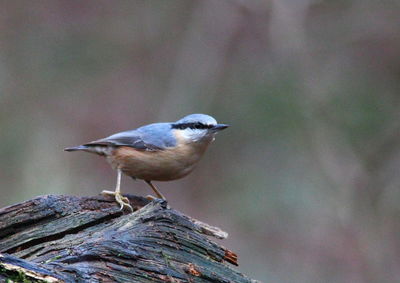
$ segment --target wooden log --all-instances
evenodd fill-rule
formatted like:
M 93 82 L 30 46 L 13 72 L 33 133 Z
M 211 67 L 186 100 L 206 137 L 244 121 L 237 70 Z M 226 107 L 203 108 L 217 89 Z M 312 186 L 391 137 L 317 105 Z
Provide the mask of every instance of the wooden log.
M 100 196 L 92 197 L 82 197 L 47 195 L 0 209 L 0 279 L 18 282 L 255 282 L 234 269 L 229 265 L 237 265 L 237 257 L 235 253 L 210 240 L 207 236 L 212 236 L 222 239 L 228 235 L 219 229 L 193 219 L 169 207 L 165 201 L 157 200 L 151 202 L 141 197 L 127 195 L 136 212 L 130 213 L 122 213 L 112 198 Z

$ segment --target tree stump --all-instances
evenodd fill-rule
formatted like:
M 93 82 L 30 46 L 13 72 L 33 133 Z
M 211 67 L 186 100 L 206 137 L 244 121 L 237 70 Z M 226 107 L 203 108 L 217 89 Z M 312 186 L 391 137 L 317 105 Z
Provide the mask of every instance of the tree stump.
M 92 197 L 82 197 L 47 195 L 0 209 L 0 281 L 19 282 L 256 282 L 228 266 L 237 264 L 237 257 L 234 253 L 210 240 L 207 236 L 213 236 L 221 239 L 227 237 L 226 233 L 217 228 L 198 221 L 168 207 L 167 202 L 159 200 L 151 201 L 141 197 L 126 195 L 135 209 L 133 213 L 123 213 L 112 198 L 100 196 Z

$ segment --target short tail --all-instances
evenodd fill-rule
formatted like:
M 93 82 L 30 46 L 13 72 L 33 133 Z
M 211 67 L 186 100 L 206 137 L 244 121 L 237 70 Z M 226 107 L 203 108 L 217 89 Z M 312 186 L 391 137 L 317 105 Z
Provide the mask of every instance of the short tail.
M 65 148 L 64 151 L 68 151 L 69 152 L 73 151 L 88 150 L 88 147 L 83 145 L 79 145 L 81 146 L 69 147 Z

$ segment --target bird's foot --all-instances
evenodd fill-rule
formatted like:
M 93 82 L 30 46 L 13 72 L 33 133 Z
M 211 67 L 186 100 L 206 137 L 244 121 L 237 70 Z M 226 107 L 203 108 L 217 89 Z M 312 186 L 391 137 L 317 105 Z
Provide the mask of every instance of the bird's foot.
M 162 201 L 166 201 L 166 199 L 164 198 L 159 198 L 151 195 L 147 195 L 146 198 L 147 200 L 151 201 L 158 200 Z
M 150 201 L 156 200 L 157 198 L 151 195 L 147 195 L 146 198 L 147 199 Z
M 123 210 L 125 206 L 126 207 L 132 212 L 133 212 L 133 210 L 132 206 L 131 206 L 128 198 L 123 196 L 120 192 L 111 191 L 105 190 L 104 189 L 101 193 L 101 194 L 106 195 L 111 195 L 115 197 L 116 203 L 117 201 L 120 205 L 120 210 Z

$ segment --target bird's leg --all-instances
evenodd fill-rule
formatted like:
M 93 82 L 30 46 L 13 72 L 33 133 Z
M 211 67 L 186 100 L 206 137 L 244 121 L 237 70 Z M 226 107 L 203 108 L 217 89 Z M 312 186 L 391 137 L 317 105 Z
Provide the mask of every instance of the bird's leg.
M 120 208 L 121 210 L 125 207 L 129 208 L 133 213 L 133 209 L 129 202 L 129 199 L 126 197 L 122 196 L 121 192 L 120 191 L 121 180 L 122 172 L 119 168 L 117 171 L 117 182 L 115 191 L 108 191 L 106 190 L 102 191 L 102 194 L 107 195 L 111 195 L 115 196 L 115 200 L 120 204 Z
M 152 181 L 146 180 L 145 181 L 152 189 L 156 195 L 159 199 L 166 200 L 166 199 L 161 193 L 151 182 Z M 151 196 L 147 196 L 148 199 L 152 200 L 153 197 Z

